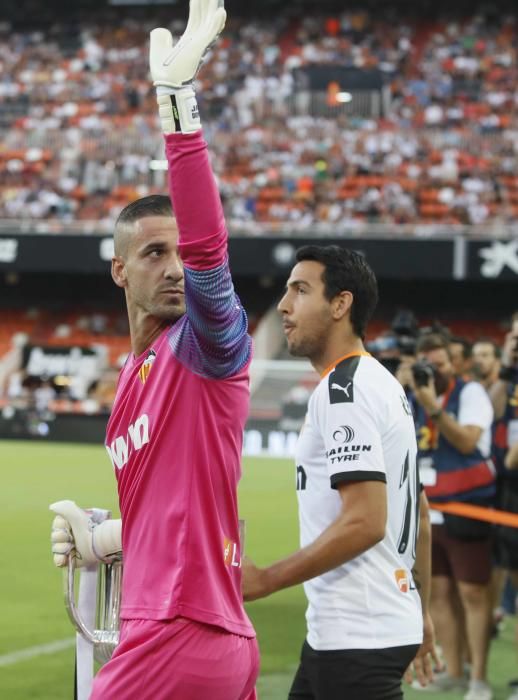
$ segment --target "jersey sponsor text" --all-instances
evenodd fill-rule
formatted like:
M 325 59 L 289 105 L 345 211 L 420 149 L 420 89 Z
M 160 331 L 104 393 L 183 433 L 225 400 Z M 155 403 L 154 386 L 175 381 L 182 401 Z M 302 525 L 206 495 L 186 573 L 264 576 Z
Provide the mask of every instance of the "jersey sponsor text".
M 131 449 L 135 450 L 140 450 L 143 446 L 149 442 L 149 420 L 147 414 L 142 414 L 134 423 L 130 424 L 126 437 L 122 435 L 117 437 L 112 442 L 110 446 L 106 445 L 107 452 L 114 467 L 120 470 L 126 465 L 129 459 Z

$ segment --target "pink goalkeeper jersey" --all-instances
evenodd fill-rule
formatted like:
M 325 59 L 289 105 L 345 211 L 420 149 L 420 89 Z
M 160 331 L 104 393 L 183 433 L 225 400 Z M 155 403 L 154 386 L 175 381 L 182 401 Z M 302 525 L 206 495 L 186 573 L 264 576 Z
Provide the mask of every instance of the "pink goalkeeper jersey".
M 237 493 L 243 432 L 249 404 L 248 367 L 252 352 L 245 313 L 234 291 L 227 260 L 227 237 L 220 200 L 209 163 L 206 145 L 200 133 L 192 135 L 174 134 L 166 137 L 166 151 L 169 164 L 171 197 L 180 233 L 180 252 L 184 263 L 186 315 L 166 329 L 140 357 L 130 356 L 120 375 L 115 402 L 107 429 L 106 446 L 117 476 L 122 525 L 124 568 L 121 618 L 166 619 L 182 616 L 224 628 L 230 632 L 250 637 L 256 636 L 242 605 Z

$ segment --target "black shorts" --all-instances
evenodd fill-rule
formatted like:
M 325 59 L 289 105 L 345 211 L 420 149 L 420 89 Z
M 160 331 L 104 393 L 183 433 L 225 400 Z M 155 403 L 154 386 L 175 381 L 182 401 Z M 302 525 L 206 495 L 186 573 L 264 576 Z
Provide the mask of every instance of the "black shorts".
M 416 655 L 419 645 L 412 645 L 379 649 L 367 649 L 316 651 L 305 641 L 302 648 L 300 665 L 297 671 L 287 700 L 403 700 L 401 684 L 403 674 Z

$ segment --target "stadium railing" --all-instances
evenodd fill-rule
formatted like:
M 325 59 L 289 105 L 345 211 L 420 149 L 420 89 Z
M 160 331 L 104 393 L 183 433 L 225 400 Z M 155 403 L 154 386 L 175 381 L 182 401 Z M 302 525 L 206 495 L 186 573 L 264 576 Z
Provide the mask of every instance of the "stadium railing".
M 339 236 L 346 238 L 423 238 L 451 239 L 462 237 L 486 239 L 490 238 L 501 239 L 518 239 L 518 221 L 508 223 L 496 221 L 478 225 L 457 225 L 423 222 L 411 224 L 376 223 L 358 220 L 332 223 L 316 222 L 311 224 L 292 222 L 262 222 L 235 220 L 230 219 L 226 221 L 231 236 L 254 237 L 260 235 L 274 235 L 284 238 L 311 237 L 322 238 Z M 18 219 L 0 219 L 0 236 L 27 234 L 80 234 L 105 236 L 113 233 L 114 222 L 105 220 L 97 221 L 78 220 L 73 221 Z

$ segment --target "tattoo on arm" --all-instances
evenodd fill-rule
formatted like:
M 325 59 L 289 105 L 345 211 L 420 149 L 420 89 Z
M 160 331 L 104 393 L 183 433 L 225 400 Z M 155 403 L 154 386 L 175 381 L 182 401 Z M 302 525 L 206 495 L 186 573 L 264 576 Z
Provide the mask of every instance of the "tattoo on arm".
M 414 567 L 413 569 L 412 567 L 412 574 L 413 578 L 416 588 L 419 591 L 421 589 L 422 585 L 419 579 L 419 574 L 418 569 Z

